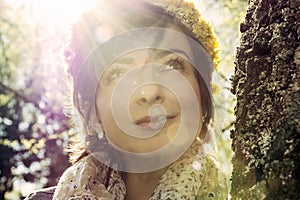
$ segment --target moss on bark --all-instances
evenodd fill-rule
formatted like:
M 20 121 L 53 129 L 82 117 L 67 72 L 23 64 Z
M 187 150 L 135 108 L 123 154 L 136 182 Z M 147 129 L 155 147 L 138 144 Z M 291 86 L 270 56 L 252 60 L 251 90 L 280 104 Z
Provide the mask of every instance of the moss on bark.
M 231 136 L 233 140 L 233 148 L 235 155 L 232 161 L 233 165 L 232 186 L 231 194 L 233 199 L 300 199 L 300 193 L 300 88 L 300 0 L 250 0 L 245 20 L 240 27 L 242 33 L 241 44 L 237 51 L 235 74 L 232 78 L 232 91 L 237 97 L 235 130 L 232 131 Z

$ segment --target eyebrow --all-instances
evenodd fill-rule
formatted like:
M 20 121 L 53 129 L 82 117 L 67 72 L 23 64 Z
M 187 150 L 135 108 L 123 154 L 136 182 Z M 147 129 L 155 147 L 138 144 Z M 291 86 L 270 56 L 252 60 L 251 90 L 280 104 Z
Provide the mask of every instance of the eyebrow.
M 155 59 L 159 57 L 160 58 L 162 58 L 171 54 L 175 53 L 179 54 L 184 55 L 186 59 L 190 60 L 190 58 L 187 53 L 183 51 L 180 49 L 170 49 L 168 50 L 162 50 L 157 53 L 153 52 L 153 58 Z
M 127 57 L 122 57 L 116 60 L 115 63 L 130 64 L 134 63 L 135 61 L 135 59 L 129 56 Z

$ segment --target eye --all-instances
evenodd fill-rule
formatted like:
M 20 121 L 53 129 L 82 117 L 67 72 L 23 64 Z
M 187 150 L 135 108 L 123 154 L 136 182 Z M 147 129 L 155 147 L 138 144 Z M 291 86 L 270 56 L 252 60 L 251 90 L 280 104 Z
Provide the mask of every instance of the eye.
M 124 71 L 123 68 L 118 67 L 118 68 L 111 71 L 109 76 L 111 80 L 112 79 L 115 79 L 119 77 L 123 74 Z
M 115 66 L 115 67 L 107 72 L 106 79 L 108 83 L 109 83 L 114 80 L 120 77 L 124 74 L 125 70 L 125 68 L 120 66 Z
M 176 70 L 183 70 L 185 66 L 185 65 L 184 61 L 180 58 L 178 57 L 174 57 L 176 58 L 171 58 L 166 62 L 164 67 L 163 67 L 162 71 Z

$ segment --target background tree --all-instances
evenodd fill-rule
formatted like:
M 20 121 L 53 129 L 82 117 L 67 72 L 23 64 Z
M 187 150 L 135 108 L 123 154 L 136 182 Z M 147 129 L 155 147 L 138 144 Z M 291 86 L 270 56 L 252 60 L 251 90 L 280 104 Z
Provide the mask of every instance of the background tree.
M 21 192 L 32 190 L 36 187 L 45 187 L 55 185 L 59 176 L 68 165 L 67 157 L 63 152 L 63 148 L 65 148 L 68 141 L 68 137 L 71 130 L 68 129 L 69 123 L 63 112 L 62 95 L 64 91 L 64 84 L 63 79 L 50 78 L 62 73 L 63 68 L 59 66 L 57 57 L 53 59 L 52 54 L 59 51 L 59 46 L 55 45 L 57 39 L 49 38 L 42 26 L 38 25 L 31 16 L 31 10 L 29 4 L 19 3 L 8 5 L 1 0 L 0 6 L 0 106 L 0 199 L 17 199 L 22 197 Z M 14 189 L 14 193 L 10 197 L 4 194 Z M 24 185 L 25 182 L 35 184 L 31 184 Z
M 294 0 L 279 1 L 275 0 L 251 0 L 249 4 L 245 20 L 240 27 L 242 34 L 241 44 L 237 54 L 235 74 L 233 78 L 232 92 L 237 95 L 236 118 L 235 129 L 232 133 L 233 147 L 235 155 L 233 159 L 233 171 L 231 193 L 233 199 L 300 199 L 300 192 L 300 94 L 300 1 Z

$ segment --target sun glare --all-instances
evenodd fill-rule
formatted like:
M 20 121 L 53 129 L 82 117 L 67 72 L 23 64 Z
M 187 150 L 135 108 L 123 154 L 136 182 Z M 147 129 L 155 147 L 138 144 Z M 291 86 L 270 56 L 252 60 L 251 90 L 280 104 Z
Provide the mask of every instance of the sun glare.
M 55 28 L 62 28 L 77 21 L 80 17 L 83 12 L 90 9 L 95 5 L 97 0 L 31 0 L 32 4 L 33 12 L 33 17 L 45 26 Z M 197 4 L 199 0 L 187 0 L 193 2 Z M 9 1 L 14 1 L 12 0 L 6 0 Z
M 83 12 L 92 8 L 95 4 L 95 0 L 33 0 L 33 17 L 40 21 L 43 25 L 47 26 L 51 26 L 55 28 L 60 28 L 66 26 L 75 22 L 78 20 Z

